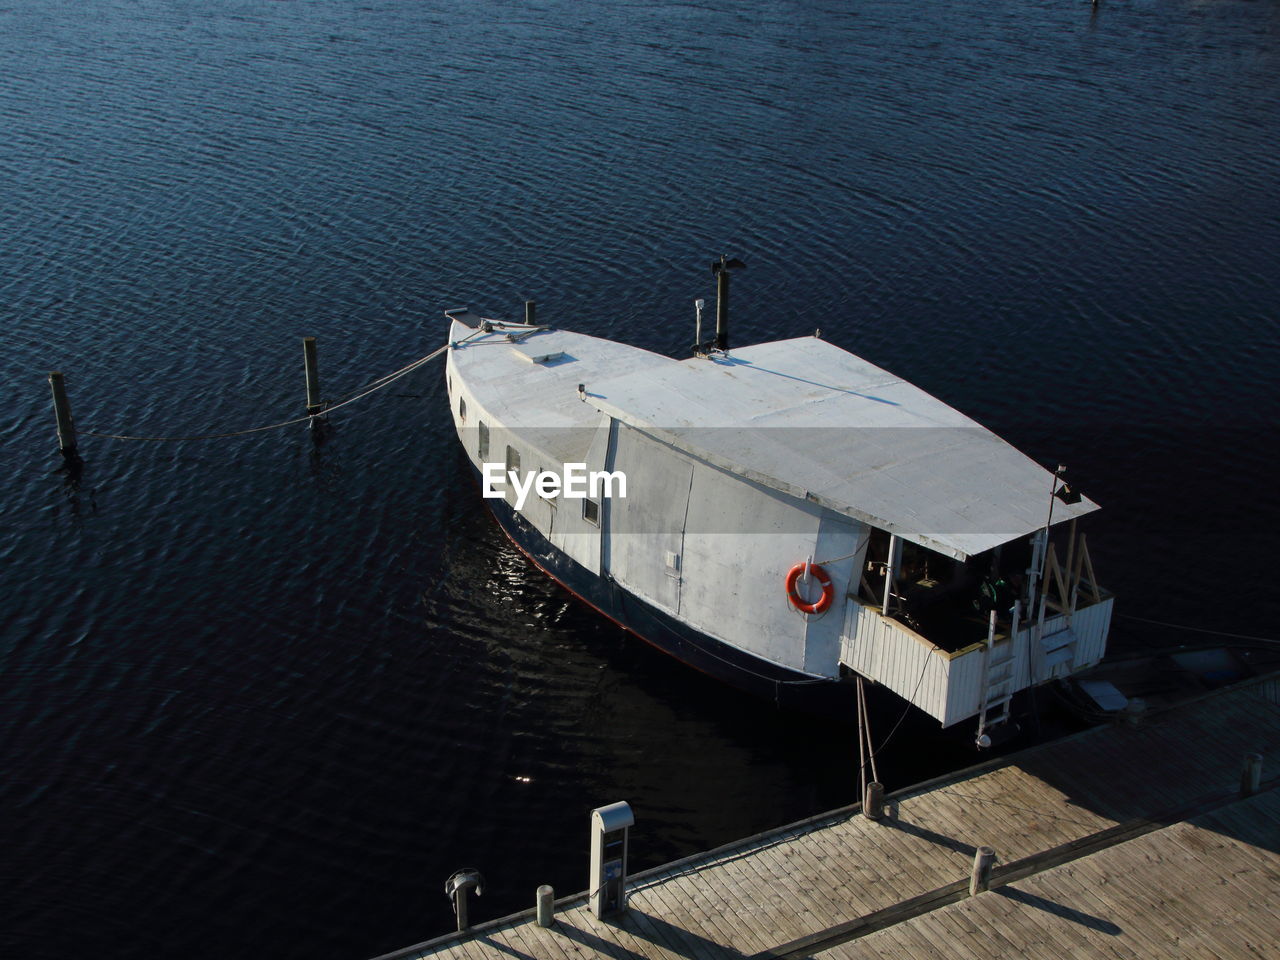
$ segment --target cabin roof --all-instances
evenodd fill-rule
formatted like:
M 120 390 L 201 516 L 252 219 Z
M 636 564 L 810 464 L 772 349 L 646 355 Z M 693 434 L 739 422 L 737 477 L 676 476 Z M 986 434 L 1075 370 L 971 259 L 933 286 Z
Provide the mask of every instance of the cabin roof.
M 730 355 L 646 364 L 621 375 L 586 380 L 587 402 L 602 412 L 733 473 L 850 516 L 960 560 L 1044 527 L 1054 482 L 1051 473 L 976 422 L 903 379 L 818 338 L 808 337 L 734 349 Z M 1093 512 L 1098 506 L 1084 498 L 1073 506 L 1054 501 L 1054 522 Z
M 519 431 L 524 440 L 543 453 L 563 463 L 584 461 L 603 415 L 579 397 L 576 384 L 618 375 L 619 371 L 641 371 L 656 366 L 677 366 L 674 359 L 622 343 L 555 328 L 531 330 L 523 324 L 489 320 L 490 330 L 480 330 L 481 317 L 469 313 L 453 316 L 449 334 L 453 365 L 496 424 Z

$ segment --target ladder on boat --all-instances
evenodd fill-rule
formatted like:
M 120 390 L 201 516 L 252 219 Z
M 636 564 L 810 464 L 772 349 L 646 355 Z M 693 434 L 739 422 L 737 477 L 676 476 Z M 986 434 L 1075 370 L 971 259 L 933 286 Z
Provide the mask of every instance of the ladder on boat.
M 1076 657 L 1076 636 L 1069 626 L 1065 626 L 1053 634 L 1040 637 L 1040 646 L 1042 673 L 1045 677 L 1061 677 L 1070 673 Z M 1067 669 L 1060 669 L 1064 664 Z
M 1009 720 L 1011 705 L 1014 693 L 1014 639 L 1017 635 L 1017 612 L 1015 608 L 1011 633 L 997 643 L 996 636 L 996 613 L 993 609 L 990 613 L 976 742 L 979 747 L 989 746 L 988 728 L 999 726 Z

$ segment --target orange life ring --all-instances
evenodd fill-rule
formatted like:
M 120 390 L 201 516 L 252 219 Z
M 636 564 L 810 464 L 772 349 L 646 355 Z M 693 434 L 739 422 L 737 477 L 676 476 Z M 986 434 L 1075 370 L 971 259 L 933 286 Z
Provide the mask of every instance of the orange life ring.
M 825 612 L 831 605 L 835 594 L 831 578 L 821 566 L 816 564 L 799 563 L 792 567 L 786 576 L 785 586 L 787 597 L 795 608 L 806 614 L 819 614 Z M 801 597 L 797 589 L 798 583 L 807 566 L 811 576 L 816 578 L 822 589 L 822 596 L 814 602 L 808 602 Z

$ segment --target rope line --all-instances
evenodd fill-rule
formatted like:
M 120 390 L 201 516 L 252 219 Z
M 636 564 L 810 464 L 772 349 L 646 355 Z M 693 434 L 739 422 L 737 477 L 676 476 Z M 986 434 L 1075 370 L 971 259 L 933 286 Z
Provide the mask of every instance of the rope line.
M 926 657 L 919 677 L 907 704 L 897 722 L 879 746 L 871 754 L 873 758 L 886 747 L 905 719 L 914 704 L 915 697 L 931 662 L 931 657 Z
M 858 797 L 859 803 L 863 803 L 867 798 L 867 747 L 868 743 L 867 734 L 867 701 L 863 700 L 863 676 L 859 672 L 858 679 L 858 726 Z
M 872 735 L 869 720 L 869 711 L 866 704 L 865 686 L 859 676 L 858 692 L 865 724 L 865 732 L 873 782 L 880 782 L 876 762 L 876 751 L 872 749 Z
M 823 566 L 833 564 L 854 557 L 863 552 L 870 538 L 869 532 L 865 538 L 860 538 L 857 547 L 853 553 L 840 557 L 828 560 L 821 560 L 816 562 L 818 566 Z
M 310 421 L 322 414 L 311 414 L 271 424 L 232 432 L 190 435 L 146 436 L 111 434 L 77 429 L 76 434 L 103 439 L 162 442 L 232 438 L 281 428 Z M 325 408 L 323 414 L 339 409 L 382 389 L 416 370 L 449 349 L 450 344 L 445 344 L 431 353 L 414 361 L 402 368 L 377 380 L 357 394 Z
M 423 363 L 430 359 L 441 351 L 437 351 L 433 354 L 415 361 L 406 367 L 371 382 L 360 388 L 352 394 L 348 394 L 338 398 L 334 406 L 326 409 L 336 409 L 338 404 L 344 403 L 363 391 L 383 385 L 407 370 Z M 458 341 L 453 342 L 452 346 L 461 346 L 484 332 L 479 329 Z
M 1223 637 L 1269 643 L 1280 643 L 1280 639 L 1239 634 L 1179 624 L 1165 622 L 1118 612 L 1117 616 L 1154 625 Z

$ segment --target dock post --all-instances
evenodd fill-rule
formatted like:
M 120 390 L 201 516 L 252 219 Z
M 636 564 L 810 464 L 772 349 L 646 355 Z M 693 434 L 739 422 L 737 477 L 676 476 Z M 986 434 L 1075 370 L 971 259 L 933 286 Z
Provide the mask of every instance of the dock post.
M 552 886 L 543 884 L 537 888 L 536 897 L 536 918 L 538 926 L 548 928 L 554 924 L 554 890 Z
M 1240 789 L 1241 798 L 1252 796 L 1261 789 L 1262 755 L 1258 753 L 1250 753 L 1245 755 L 1242 769 Z
M 478 870 L 469 868 L 455 872 L 445 884 L 445 894 L 451 900 L 456 917 L 458 933 L 469 929 L 468 894 L 473 889 L 478 897 L 482 892 L 483 878 Z
M 66 392 L 63 372 L 54 371 L 49 373 L 48 378 L 51 387 L 57 427 L 57 434 L 61 453 L 68 462 L 75 463 L 79 461 L 76 442 L 76 433 Z
M 468 902 L 465 890 L 458 890 L 454 896 L 454 905 L 456 917 L 456 926 L 458 932 L 465 932 L 469 927 Z
M 872 820 L 881 820 L 884 813 L 884 788 L 882 784 L 873 781 L 867 784 L 862 811 L 864 816 Z
M 525 320 L 525 324 L 531 326 L 536 326 L 536 305 L 535 301 L 529 300 L 524 301 Z
M 976 852 L 970 879 L 969 892 L 971 897 L 989 888 L 991 871 L 996 857 L 995 851 L 991 846 L 979 846 Z
M 320 397 L 316 344 L 315 337 L 304 337 L 303 341 L 307 396 L 307 414 L 313 417 L 320 413 L 323 407 Z

